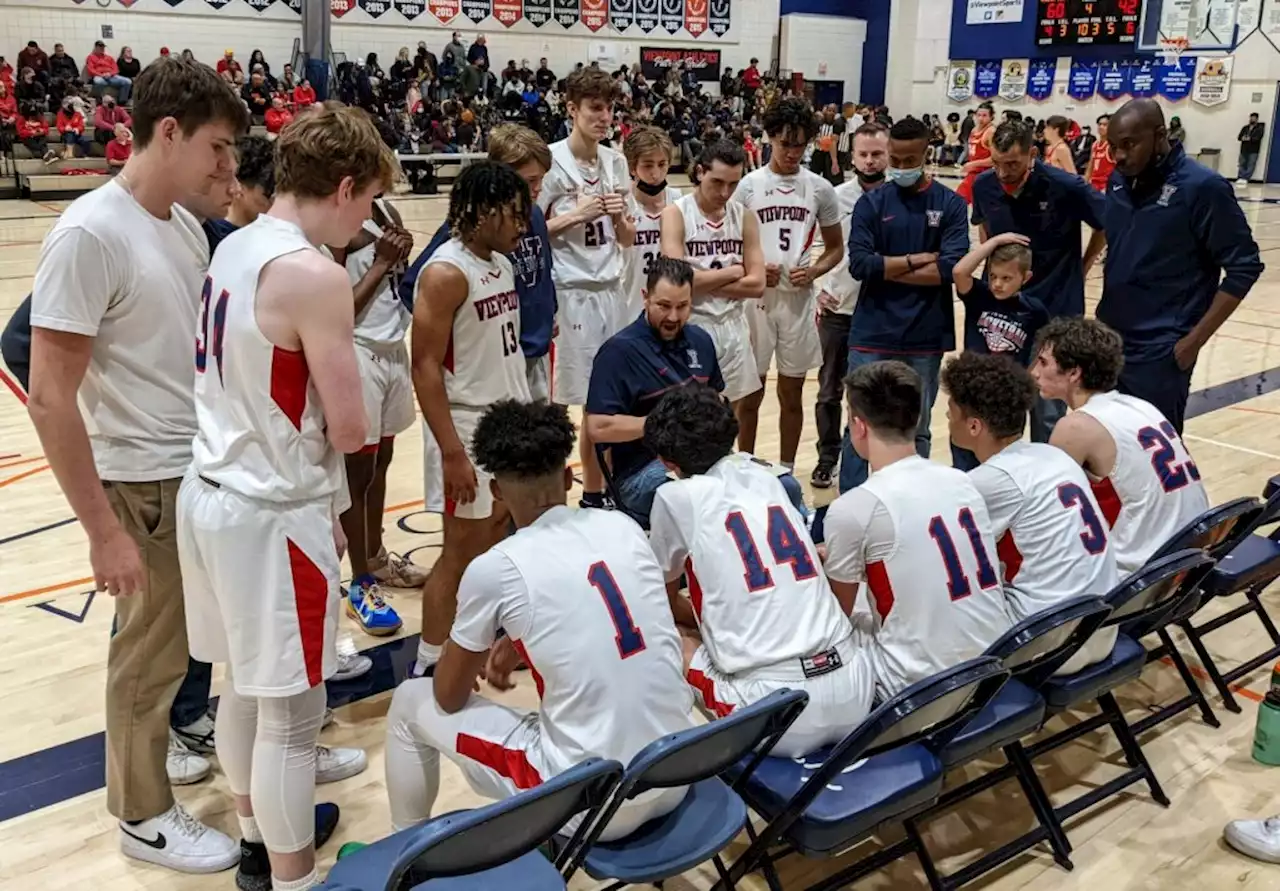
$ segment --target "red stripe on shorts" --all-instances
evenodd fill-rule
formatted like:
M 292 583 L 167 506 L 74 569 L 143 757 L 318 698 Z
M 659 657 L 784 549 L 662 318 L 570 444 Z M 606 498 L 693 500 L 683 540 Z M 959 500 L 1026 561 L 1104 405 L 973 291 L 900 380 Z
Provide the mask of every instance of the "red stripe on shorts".
M 702 697 L 705 706 L 718 717 L 722 718 L 731 714 L 734 709 L 733 705 L 719 701 L 716 697 L 714 684 L 713 680 L 697 669 L 690 668 L 687 673 L 686 678 L 688 682 Z
M 529 789 L 540 785 L 542 780 L 538 772 L 529 762 L 526 753 L 520 750 L 507 749 L 500 745 L 460 732 L 456 739 L 456 748 L 459 754 L 483 765 L 511 780 L 518 789 Z
M 313 688 L 323 682 L 322 671 L 325 622 L 329 585 L 324 573 L 292 540 L 287 539 L 288 549 L 300 638 L 308 681 Z

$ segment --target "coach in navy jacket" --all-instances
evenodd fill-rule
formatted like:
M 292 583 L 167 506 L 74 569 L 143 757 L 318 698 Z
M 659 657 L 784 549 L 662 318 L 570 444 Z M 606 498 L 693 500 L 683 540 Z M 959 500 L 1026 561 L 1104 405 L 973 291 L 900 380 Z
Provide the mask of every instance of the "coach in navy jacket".
M 924 158 L 930 133 L 919 120 L 906 117 L 890 129 L 889 166 L 886 185 L 862 196 L 851 216 L 848 256 L 850 274 L 863 284 L 850 322 L 849 369 L 883 359 L 897 359 L 913 367 L 924 381 L 921 415 L 916 437 L 917 452 L 927 458 L 930 448 L 929 420 L 937 392 L 942 354 L 955 348 L 955 327 L 951 278 L 952 268 L 970 250 L 966 203 L 961 197 L 924 173 Z M 867 463 L 853 451 L 846 431 L 840 467 L 840 492 L 847 491 L 867 479 Z
M 1152 100 L 1132 100 L 1113 115 L 1108 132 L 1117 163 L 1107 188 L 1104 224 L 1108 246 L 1103 293 L 1096 315 L 1124 337 L 1125 361 L 1118 389 L 1154 404 L 1181 433 L 1192 372 L 1200 349 L 1242 302 L 1264 269 L 1257 245 L 1231 185 L 1223 177 L 1188 158 L 1181 144 L 1170 145 L 1161 108 Z

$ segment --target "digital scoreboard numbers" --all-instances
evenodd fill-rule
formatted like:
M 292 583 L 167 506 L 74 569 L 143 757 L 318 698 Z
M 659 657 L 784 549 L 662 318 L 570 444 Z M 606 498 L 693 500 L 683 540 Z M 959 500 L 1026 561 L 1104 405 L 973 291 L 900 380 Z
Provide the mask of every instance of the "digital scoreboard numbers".
M 1114 45 L 1135 43 L 1138 28 L 1141 0 L 1038 0 L 1039 10 L 1037 37 L 1037 44 L 1042 46 L 1065 45 Z

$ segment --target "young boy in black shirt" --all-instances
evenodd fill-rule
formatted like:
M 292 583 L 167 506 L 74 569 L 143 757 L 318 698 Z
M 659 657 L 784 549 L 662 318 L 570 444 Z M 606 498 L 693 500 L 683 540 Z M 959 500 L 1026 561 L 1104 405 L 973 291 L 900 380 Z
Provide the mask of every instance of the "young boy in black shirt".
M 954 289 L 965 306 L 964 350 L 980 353 L 1005 355 L 1024 367 L 1029 367 L 1032 347 L 1038 330 L 1048 322 L 1048 313 L 1040 303 L 1022 293 L 1022 289 L 1031 278 L 1032 254 L 1027 236 L 1015 233 L 1003 233 L 992 237 L 966 254 L 953 268 Z M 952 444 L 953 466 L 964 471 L 977 467 L 979 463 L 973 453 Z M 986 282 L 973 276 L 984 260 L 986 264 Z

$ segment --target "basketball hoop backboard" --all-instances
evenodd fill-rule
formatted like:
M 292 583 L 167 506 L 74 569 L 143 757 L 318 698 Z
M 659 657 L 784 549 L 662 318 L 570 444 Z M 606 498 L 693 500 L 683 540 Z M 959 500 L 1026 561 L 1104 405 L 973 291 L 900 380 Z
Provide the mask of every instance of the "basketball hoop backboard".
M 1237 46 L 1237 27 L 1242 5 L 1248 7 L 1244 12 L 1247 27 L 1252 30 L 1248 23 L 1255 7 L 1260 7 L 1262 0 L 1144 0 L 1138 45 L 1138 49 L 1155 52 L 1167 57 L 1173 57 L 1187 51 L 1205 50 L 1216 51 L 1231 51 Z

